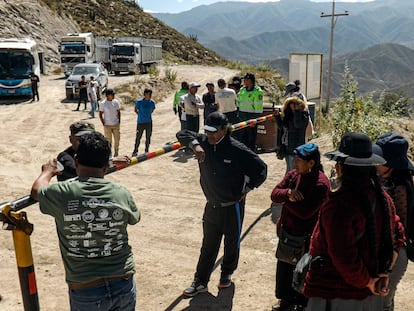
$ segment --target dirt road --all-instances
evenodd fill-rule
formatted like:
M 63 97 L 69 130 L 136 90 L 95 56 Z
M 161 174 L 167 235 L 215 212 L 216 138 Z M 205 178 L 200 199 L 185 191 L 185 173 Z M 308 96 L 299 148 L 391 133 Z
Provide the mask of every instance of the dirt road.
M 201 218 L 205 200 L 199 185 L 199 174 L 196 161 L 177 150 L 107 176 L 107 178 L 125 185 L 133 194 L 142 213 L 142 222 L 129 228 L 130 240 L 136 259 L 137 310 L 269 310 L 274 301 L 275 271 L 274 253 L 277 241 L 271 216 L 259 217 L 270 205 L 270 193 L 285 171 L 284 161 L 278 161 L 273 153 L 260 155 L 268 165 L 268 178 L 262 186 L 248 194 L 243 232 L 258 220 L 242 241 L 239 267 L 234 276 L 234 286 L 218 292 L 216 285 L 220 274 L 219 268 L 213 273 L 208 293 L 200 295 L 191 300 L 182 300 L 181 291 L 191 283 L 198 258 L 202 235 L 201 228 Z M 38 176 L 42 163 L 55 156 L 68 145 L 69 125 L 76 120 L 89 118 L 87 112 L 74 112 L 77 103 L 61 103 L 65 96 L 63 79 L 56 76 L 43 76 L 41 82 L 39 102 L 16 105 L 0 106 L 0 118 L 2 133 L 0 137 L 0 156 L 2 167 L 0 171 L 0 201 L 10 201 L 28 194 L 33 180 Z M 35 225 L 31 238 L 41 310 L 68 310 L 68 297 L 53 218 L 40 214 L 37 204 L 26 209 L 29 220 Z M 0 236 L 0 260 L 1 264 L 0 295 L 4 298 L 0 302 L 0 311 L 23 310 L 11 232 L 1 231 Z M 179 127 L 179 121 L 172 111 L 172 93 L 158 103 L 154 115 L 154 128 L 150 150 L 154 150 L 175 139 L 175 134 Z M 219 77 L 230 78 L 234 71 L 217 67 L 177 66 L 171 68 L 178 73 L 177 83 L 182 80 L 199 82 L 203 87 L 207 81 L 216 82 Z M 130 154 L 134 148 L 136 117 L 131 106 L 124 106 L 122 113 L 120 154 Z M 413 269 L 411 264 L 397 294 L 396 310 L 410 310 L 414 304 L 414 298 L 410 293 L 413 283 Z M 111 77 L 109 82 L 112 87 L 121 83 L 135 81 L 133 76 Z M 323 152 L 330 148 L 329 138 L 325 137 L 317 140 Z M 98 119 L 91 119 L 97 129 L 103 131 Z M 140 154 L 144 150 L 141 143 Z M 199 92 L 205 92 L 204 86 Z

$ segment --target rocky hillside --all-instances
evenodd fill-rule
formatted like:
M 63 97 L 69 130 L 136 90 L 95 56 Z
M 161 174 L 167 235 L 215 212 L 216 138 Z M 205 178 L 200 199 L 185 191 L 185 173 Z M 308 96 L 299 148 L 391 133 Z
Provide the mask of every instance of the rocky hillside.
M 46 70 L 50 70 L 59 64 L 58 47 L 58 43 L 61 36 L 66 33 L 79 31 L 79 27 L 71 19 L 55 14 L 46 7 L 42 6 L 37 1 L 25 0 L 0 0 L 0 14 L 2 17 L 0 20 L 0 37 L 29 37 L 35 40 L 40 44 L 45 56 L 46 66 Z
M 92 32 L 99 35 L 112 37 L 127 36 L 138 36 L 163 40 L 164 58 L 177 62 L 201 64 L 224 64 L 225 60 L 215 53 L 164 24 L 145 12 L 139 7 L 127 1 L 121 0 L 90 0 L 86 1 L 78 0 L 67 0 L 63 1 L 51 0 L 0 0 L 0 13 L 2 17 L 0 21 L 0 37 L 31 37 L 39 43 L 45 55 L 46 70 L 52 70 L 59 65 L 58 44 L 61 36 L 70 32 Z

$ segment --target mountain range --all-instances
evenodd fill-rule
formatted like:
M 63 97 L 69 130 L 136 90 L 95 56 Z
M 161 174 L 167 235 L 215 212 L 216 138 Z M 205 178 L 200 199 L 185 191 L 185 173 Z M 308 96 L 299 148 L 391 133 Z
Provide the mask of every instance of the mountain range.
M 183 34 L 197 36 L 200 43 L 229 59 L 255 63 L 288 57 L 289 53 L 328 53 L 331 24 L 331 18 L 321 18 L 322 11 L 325 16 L 332 13 L 332 2 L 317 3 L 306 0 L 282 0 L 278 2 L 259 3 L 237 2 L 220 2 L 209 5 L 203 5 L 181 13 L 154 13 L 153 15 L 168 25 L 176 29 Z M 335 14 L 348 13 L 348 16 L 337 17 L 334 28 L 334 54 L 352 52 L 367 48 L 376 44 L 391 43 L 401 44 L 414 48 L 414 0 L 376 0 L 371 2 L 361 3 L 335 2 Z
M 197 36 L 199 42 L 226 58 L 255 64 L 260 63 L 267 63 L 287 79 L 289 68 L 289 53 L 324 53 L 324 81 L 322 85 L 325 86 L 331 24 L 331 18 L 321 18 L 322 14 L 327 15 L 332 14 L 332 2 L 318 3 L 307 0 L 281 0 L 280 2 L 260 3 L 232 2 L 221 2 L 210 5 L 203 5 L 188 11 L 174 14 L 154 13 L 155 17 L 186 35 Z M 335 14 L 350 14 L 345 16 L 336 17 L 334 27 L 333 59 L 331 92 L 333 96 L 339 96 L 345 63 L 349 66 L 352 74 L 358 83 L 360 92 L 365 93 L 377 91 L 391 91 L 414 97 L 413 85 L 414 71 L 414 31 L 414 0 L 376 0 L 371 2 L 361 3 L 335 2 Z
M 376 93 L 386 91 L 401 94 L 410 98 L 414 98 L 414 50 L 400 44 L 387 43 L 372 46 L 364 50 L 338 55 L 333 60 L 331 86 L 331 92 L 334 97 L 340 96 L 341 86 L 345 65 L 347 64 L 352 75 L 358 83 L 358 89 L 360 93 Z M 277 59 L 269 63 L 271 67 L 276 69 L 285 78 L 289 76 L 289 59 Z M 327 59 L 324 60 L 323 68 L 327 69 Z M 326 76 L 322 86 L 326 86 Z M 326 95 L 323 89 L 323 97 Z

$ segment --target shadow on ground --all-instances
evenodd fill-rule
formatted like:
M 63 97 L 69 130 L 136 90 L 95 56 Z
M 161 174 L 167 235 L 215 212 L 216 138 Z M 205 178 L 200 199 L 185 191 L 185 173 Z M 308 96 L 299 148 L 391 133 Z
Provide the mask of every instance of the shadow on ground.
M 234 293 L 235 293 L 235 286 L 233 282 L 229 288 L 219 290 L 217 297 L 208 292 L 199 294 L 192 299 L 188 307 L 183 309 L 183 311 L 197 311 L 206 310 L 223 311 L 227 311 L 232 310 Z
M 190 150 L 186 151 L 185 147 L 180 149 L 178 149 L 171 157 L 176 159 L 172 160 L 175 162 L 185 163 L 188 162 L 189 159 L 193 159 L 194 157 L 194 153 Z
M 0 105 L 6 105 L 25 104 L 30 104 L 38 102 L 36 101 L 32 101 L 32 99 L 31 97 L 23 96 L 15 96 L 11 97 L 4 96 L 0 97 Z
M 179 296 L 165 311 L 172 311 L 182 300 L 191 299 L 188 307 L 181 310 L 186 311 L 228 311 L 232 310 L 233 304 L 233 299 L 235 292 L 235 286 L 233 282 L 229 288 L 219 290 L 218 294 L 219 295 L 215 296 L 209 292 L 201 293 L 192 298 L 187 298 L 183 296 Z

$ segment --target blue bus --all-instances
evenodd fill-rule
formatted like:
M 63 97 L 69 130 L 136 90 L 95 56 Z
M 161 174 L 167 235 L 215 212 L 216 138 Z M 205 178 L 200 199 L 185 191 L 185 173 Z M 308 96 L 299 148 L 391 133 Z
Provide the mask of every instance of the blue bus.
M 32 96 L 30 73 L 33 72 L 40 77 L 40 62 L 37 47 L 37 43 L 31 39 L 5 38 L 0 38 L 0 97 L 11 96 Z

